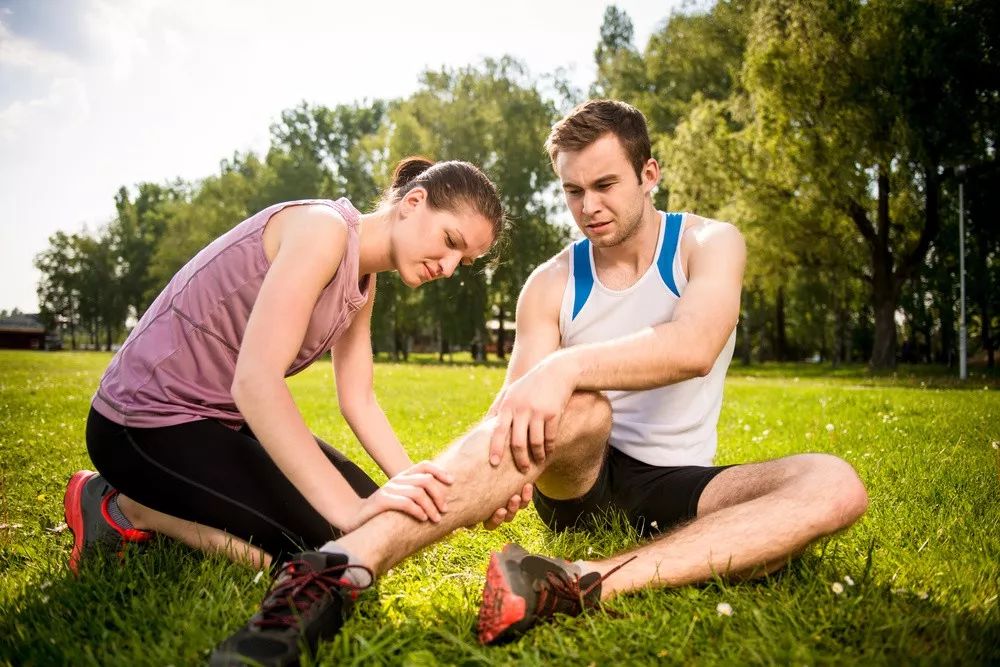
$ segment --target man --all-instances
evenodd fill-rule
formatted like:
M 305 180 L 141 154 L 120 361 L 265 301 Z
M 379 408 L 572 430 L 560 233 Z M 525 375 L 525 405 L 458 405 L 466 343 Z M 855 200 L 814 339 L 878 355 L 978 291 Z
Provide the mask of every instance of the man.
M 585 526 L 609 510 L 620 511 L 650 540 L 607 560 L 572 563 L 530 554 L 513 544 L 491 557 L 477 626 L 483 643 L 515 635 L 556 612 L 575 614 L 617 594 L 649 586 L 680 586 L 720 575 L 746 577 L 767 573 L 783 565 L 815 539 L 852 525 L 867 508 L 866 490 L 849 464 L 830 455 L 808 454 L 731 467 L 712 467 L 724 376 L 732 355 L 745 251 L 741 235 L 733 226 L 687 214 L 661 214 L 650 197 L 660 177 L 641 112 L 621 102 L 597 100 L 582 104 L 553 128 L 547 146 L 574 219 L 585 237 L 538 268 L 527 281 L 518 302 L 516 340 L 505 385 L 486 419 L 434 460 L 454 477 L 440 523 L 421 522 L 396 512 L 384 512 L 319 552 L 310 552 L 282 569 L 261 609 L 248 626 L 221 645 L 213 656 L 215 664 L 231 664 L 245 656 L 279 665 L 297 658 L 300 635 L 313 647 L 318 638 L 337 632 L 355 594 L 394 564 L 459 527 L 489 519 L 487 508 L 508 505 L 510 516 L 517 510 L 523 485 L 534 482 L 537 511 L 550 528 Z

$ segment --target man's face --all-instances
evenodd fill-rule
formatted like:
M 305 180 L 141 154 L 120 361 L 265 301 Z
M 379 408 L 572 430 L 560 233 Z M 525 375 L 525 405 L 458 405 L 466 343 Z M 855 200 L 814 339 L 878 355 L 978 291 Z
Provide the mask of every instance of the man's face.
M 555 162 L 556 171 L 561 181 L 567 204 L 577 225 L 596 247 L 613 247 L 629 239 L 639 227 L 647 198 L 658 179 L 659 173 L 654 159 L 646 163 L 640 178 L 636 173 L 617 137 L 608 133 L 580 151 L 560 151 Z

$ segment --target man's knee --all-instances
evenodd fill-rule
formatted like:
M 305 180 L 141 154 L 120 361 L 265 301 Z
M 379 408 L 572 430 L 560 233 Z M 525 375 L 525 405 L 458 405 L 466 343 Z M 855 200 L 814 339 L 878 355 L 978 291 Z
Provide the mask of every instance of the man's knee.
M 813 489 L 818 501 L 825 511 L 825 521 L 828 532 L 834 532 L 852 525 L 864 514 L 868 506 L 868 496 L 865 486 L 851 464 L 836 456 L 825 454 L 811 454 L 807 473 L 809 488 Z
M 559 430 L 556 441 L 556 446 L 566 443 L 592 442 L 603 446 L 607 441 L 610 434 L 611 422 L 611 405 L 605 396 L 599 392 L 585 391 L 579 391 L 573 393 L 561 418 Z

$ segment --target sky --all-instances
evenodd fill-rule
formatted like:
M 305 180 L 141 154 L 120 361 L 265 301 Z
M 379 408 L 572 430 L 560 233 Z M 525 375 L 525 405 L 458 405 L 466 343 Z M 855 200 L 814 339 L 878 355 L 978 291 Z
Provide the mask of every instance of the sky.
M 113 196 L 120 186 L 146 181 L 195 180 L 217 172 L 220 161 L 238 151 L 266 152 L 269 127 L 283 110 L 302 102 L 330 106 L 367 99 L 404 97 L 416 90 L 420 73 L 428 68 L 459 67 L 508 54 L 520 59 L 536 77 L 563 69 L 573 83 L 585 92 L 595 76 L 593 57 L 607 0 L 412 1 L 260 0 L 0 0 L 0 308 L 37 312 L 35 256 L 55 231 L 94 230 L 114 217 Z M 636 45 L 641 49 L 682 0 L 616 0 L 634 21 Z

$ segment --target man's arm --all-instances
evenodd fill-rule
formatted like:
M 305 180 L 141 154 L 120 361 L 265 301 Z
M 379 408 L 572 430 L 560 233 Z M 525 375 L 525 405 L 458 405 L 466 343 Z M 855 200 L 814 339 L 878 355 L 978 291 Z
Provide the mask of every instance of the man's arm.
M 685 243 L 691 245 L 688 261 L 688 284 L 676 307 L 671 321 L 605 342 L 578 345 L 553 351 L 505 388 L 493 406 L 499 420 L 491 442 L 491 463 L 502 451 L 502 443 L 509 440 L 518 469 L 525 470 L 523 443 L 528 443 L 535 458 L 554 437 L 561 413 L 573 392 L 577 390 L 639 390 L 659 387 L 708 374 L 738 321 L 741 284 L 746 252 L 742 236 L 733 225 L 696 218 L 697 224 L 685 233 Z M 544 432 L 529 425 L 545 423 Z
M 572 375 L 575 390 L 639 390 L 659 387 L 708 374 L 736 326 L 739 316 L 741 287 L 746 254 L 743 236 L 731 224 L 699 219 L 703 222 L 690 232 L 686 240 L 694 242 L 688 260 L 688 283 L 676 307 L 671 321 L 605 342 L 575 346 L 557 352 L 555 362 Z
M 509 387 L 529 372 L 541 361 L 558 350 L 560 345 L 559 314 L 561 301 L 568 278 L 568 255 L 564 251 L 536 268 L 524 285 L 518 299 L 515 322 L 515 340 L 504 384 L 488 414 L 498 416 L 501 423 L 518 425 L 512 433 L 535 433 L 535 456 L 544 459 L 544 446 L 546 441 L 551 442 L 554 437 L 556 423 L 547 424 L 542 418 L 531 419 L 521 412 L 505 411 L 500 407 Z M 495 430 L 490 459 L 494 466 L 499 464 L 503 449 L 510 445 L 506 435 L 512 432 L 509 427 L 506 432 Z M 523 470 L 529 463 L 525 440 L 519 440 L 515 449 L 515 463 Z

